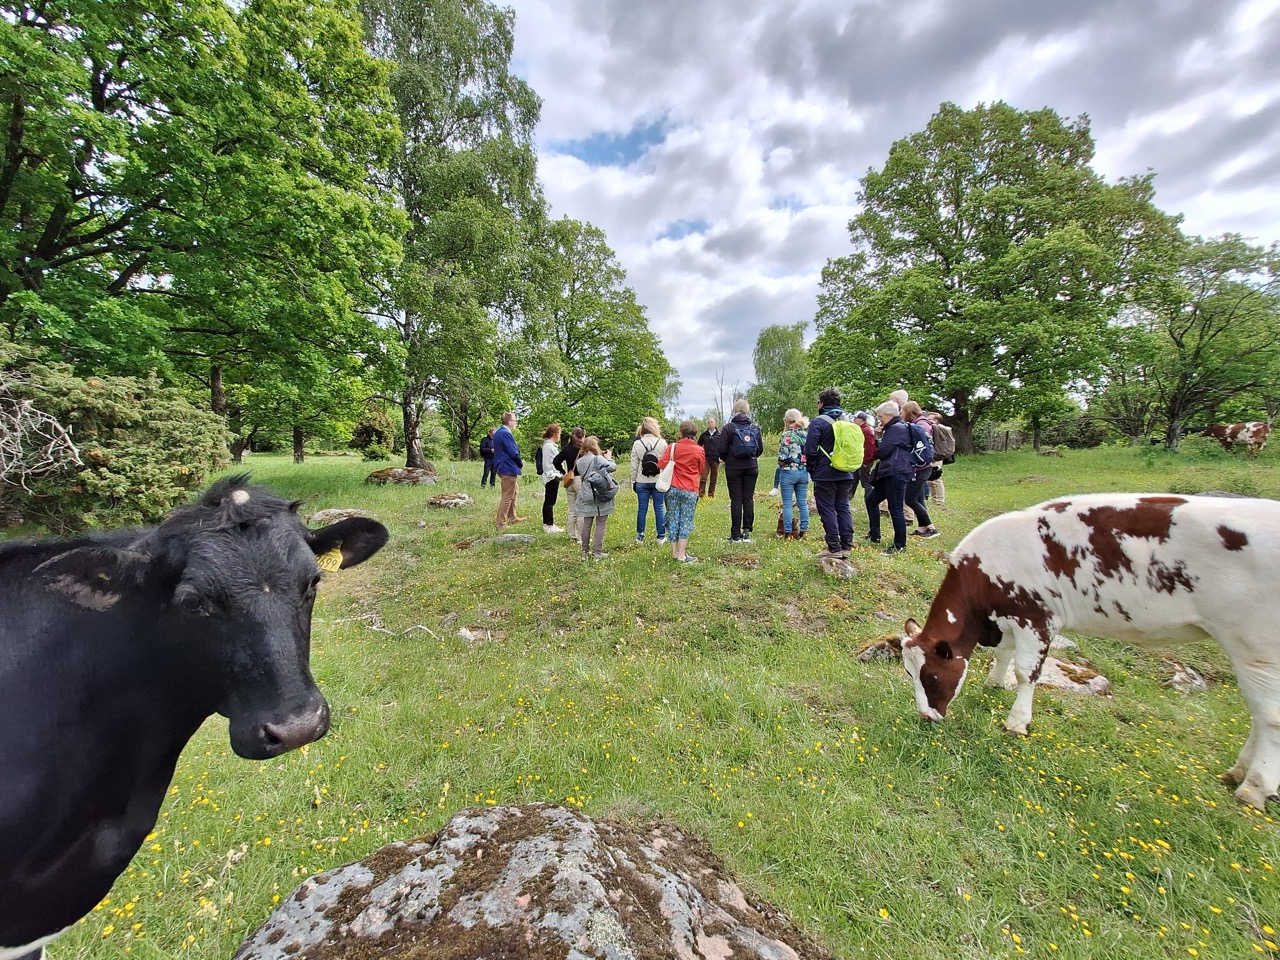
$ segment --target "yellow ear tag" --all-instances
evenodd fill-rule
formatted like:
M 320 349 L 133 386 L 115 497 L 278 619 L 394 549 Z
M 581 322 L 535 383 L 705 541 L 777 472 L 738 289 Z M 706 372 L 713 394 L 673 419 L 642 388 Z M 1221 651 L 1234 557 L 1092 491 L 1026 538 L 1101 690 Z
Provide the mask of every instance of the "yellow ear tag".
M 316 557 L 316 561 L 321 570 L 328 572 L 335 572 L 340 570 L 343 559 L 342 553 L 339 547 L 334 547 L 329 551 Z

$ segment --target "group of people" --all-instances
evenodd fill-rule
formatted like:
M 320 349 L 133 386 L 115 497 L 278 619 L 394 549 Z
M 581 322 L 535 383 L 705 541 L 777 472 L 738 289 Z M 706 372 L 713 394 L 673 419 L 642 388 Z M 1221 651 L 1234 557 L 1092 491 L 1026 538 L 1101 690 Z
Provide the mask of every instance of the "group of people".
M 782 495 L 781 531 L 789 538 L 804 539 L 809 527 L 808 489 L 810 484 L 826 541 L 817 558 L 848 558 L 854 542 L 851 502 L 860 486 L 863 490 L 871 543 L 881 543 L 881 504 L 887 504 L 894 540 L 882 552 L 893 555 L 906 549 L 908 540 L 905 506 L 911 508 L 918 524 L 913 536 L 928 540 L 940 535 L 929 514 L 928 501 L 943 503 L 940 461 L 919 459 L 920 433 L 931 438 L 941 414 L 924 411 L 901 390 L 873 410 L 846 415 L 839 389 L 827 388 L 817 397 L 817 415 L 811 420 L 796 408 L 786 410 L 777 452 L 773 491 Z M 669 545 L 674 561 L 697 563 L 687 548 L 699 499 L 714 498 L 721 464 L 730 501 L 730 543 L 749 543 L 753 536 L 755 516 L 754 497 L 764 445 L 762 428 L 751 419 L 749 401 L 739 398 L 722 430 L 711 417 L 701 435 L 694 420 L 682 421 L 678 441 L 668 444 L 655 417 L 647 417 L 639 424 L 630 450 L 629 478 L 636 495 L 636 542 L 644 543 L 652 509 L 656 542 Z M 607 519 L 615 512 L 618 464 L 612 452 L 602 449 L 598 438 L 575 426 L 562 448 L 562 427 L 551 423 L 543 433 L 537 467 L 543 488 L 542 517 L 544 533 L 566 533 L 580 544 L 583 558 L 603 558 Z M 500 532 L 525 519 L 516 514 L 517 483 L 525 465 L 514 436 L 515 413 L 506 412 L 499 427 L 480 443 L 485 465 L 481 483 L 502 484 L 496 520 Z M 562 488 L 567 501 L 567 527 L 555 525 L 555 510 Z

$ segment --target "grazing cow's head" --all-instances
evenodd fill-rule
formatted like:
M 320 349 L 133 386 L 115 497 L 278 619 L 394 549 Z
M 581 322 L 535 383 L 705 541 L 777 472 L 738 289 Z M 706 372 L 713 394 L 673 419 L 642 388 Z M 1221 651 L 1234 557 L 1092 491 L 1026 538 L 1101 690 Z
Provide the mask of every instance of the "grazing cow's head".
M 250 759 L 267 759 L 321 738 L 329 728 L 329 709 L 309 669 L 311 613 L 321 572 L 359 565 L 387 542 L 387 529 L 372 519 L 353 518 L 316 530 L 307 529 L 297 516 L 298 502 L 289 502 L 248 484 L 240 475 L 215 484 L 196 504 L 177 510 L 161 526 L 145 531 L 125 548 L 105 544 L 73 549 L 41 565 L 52 587 L 80 605 L 110 616 L 144 617 L 139 635 L 154 633 L 165 676 L 196 709 L 229 717 L 231 745 L 237 754 Z
M 932 640 L 922 634 L 919 624 L 912 618 L 905 622 L 902 640 L 902 659 L 907 675 L 913 682 L 917 709 L 922 718 L 932 721 L 942 720 L 950 703 L 960 692 L 967 673 L 968 659 L 953 652 L 952 644 L 944 640 Z

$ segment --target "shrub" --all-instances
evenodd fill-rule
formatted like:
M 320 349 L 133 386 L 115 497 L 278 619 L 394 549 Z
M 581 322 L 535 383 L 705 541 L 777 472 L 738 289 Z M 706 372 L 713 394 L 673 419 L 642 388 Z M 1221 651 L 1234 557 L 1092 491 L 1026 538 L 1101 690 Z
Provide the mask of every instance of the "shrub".
M 1182 437 L 1178 445 L 1178 453 L 1181 458 L 1192 462 L 1213 463 L 1222 463 L 1231 460 L 1231 454 L 1224 450 L 1219 442 L 1211 437 L 1196 434 Z
M 364 452 L 366 460 L 389 459 L 396 440 L 396 431 L 394 422 L 384 406 L 378 403 L 368 403 L 365 407 L 364 411 L 357 425 L 353 431 L 350 446 L 354 449 Z M 383 452 L 376 456 L 370 455 L 371 447 Z
M 58 532 L 156 522 L 205 484 L 210 471 L 227 463 L 226 431 L 220 418 L 193 405 L 180 390 L 162 385 L 156 377 L 80 377 L 63 364 L 32 364 L 22 369 L 23 379 L 13 388 L 17 398 L 28 400 L 67 429 L 79 451 L 81 465 L 64 464 L 61 469 L 28 480 L 25 486 L 6 485 L 0 492 L 6 512 Z

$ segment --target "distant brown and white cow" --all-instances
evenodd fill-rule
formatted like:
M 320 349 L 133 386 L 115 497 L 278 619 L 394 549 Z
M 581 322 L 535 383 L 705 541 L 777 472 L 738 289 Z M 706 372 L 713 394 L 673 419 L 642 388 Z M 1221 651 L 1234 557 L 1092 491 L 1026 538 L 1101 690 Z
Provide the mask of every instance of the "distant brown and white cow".
M 1215 638 L 1230 659 L 1254 723 L 1236 763 L 1223 777 L 1238 785 L 1236 797 L 1260 809 L 1280 791 L 1280 641 L 1273 632 L 1280 615 L 1276 570 L 1280 563 L 1280 502 L 1259 499 L 1153 494 L 1097 494 L 1061 498 L 987 520 L 962 540 L 950 556 L 950 564 L 923 627 L 908 619 L 902 659 L 915 687 L 916 706 L 923 718 L 940 721 L 964 682 L 970 656 L 978 645 L 997 647 L 987 683 L 998 686 L 1012 662 L 1019 687 L 1005 728 L 1025 735 L 1032 716 L 1033 690 L 1054 633 L 1067 630 L 1125 640 L 1144 647 Z
M 1225 450 L 1230 450 L 1233 444 L 1243 444 L 1250 458 L 1255 458 L 1263 450 L 1272 431 L 1271 426 L 1265 422 L 1254 421 L 1234 424 L 1214 424 L 1200 431 L 1205 436 L 1212 437 L 1220 442 Z

